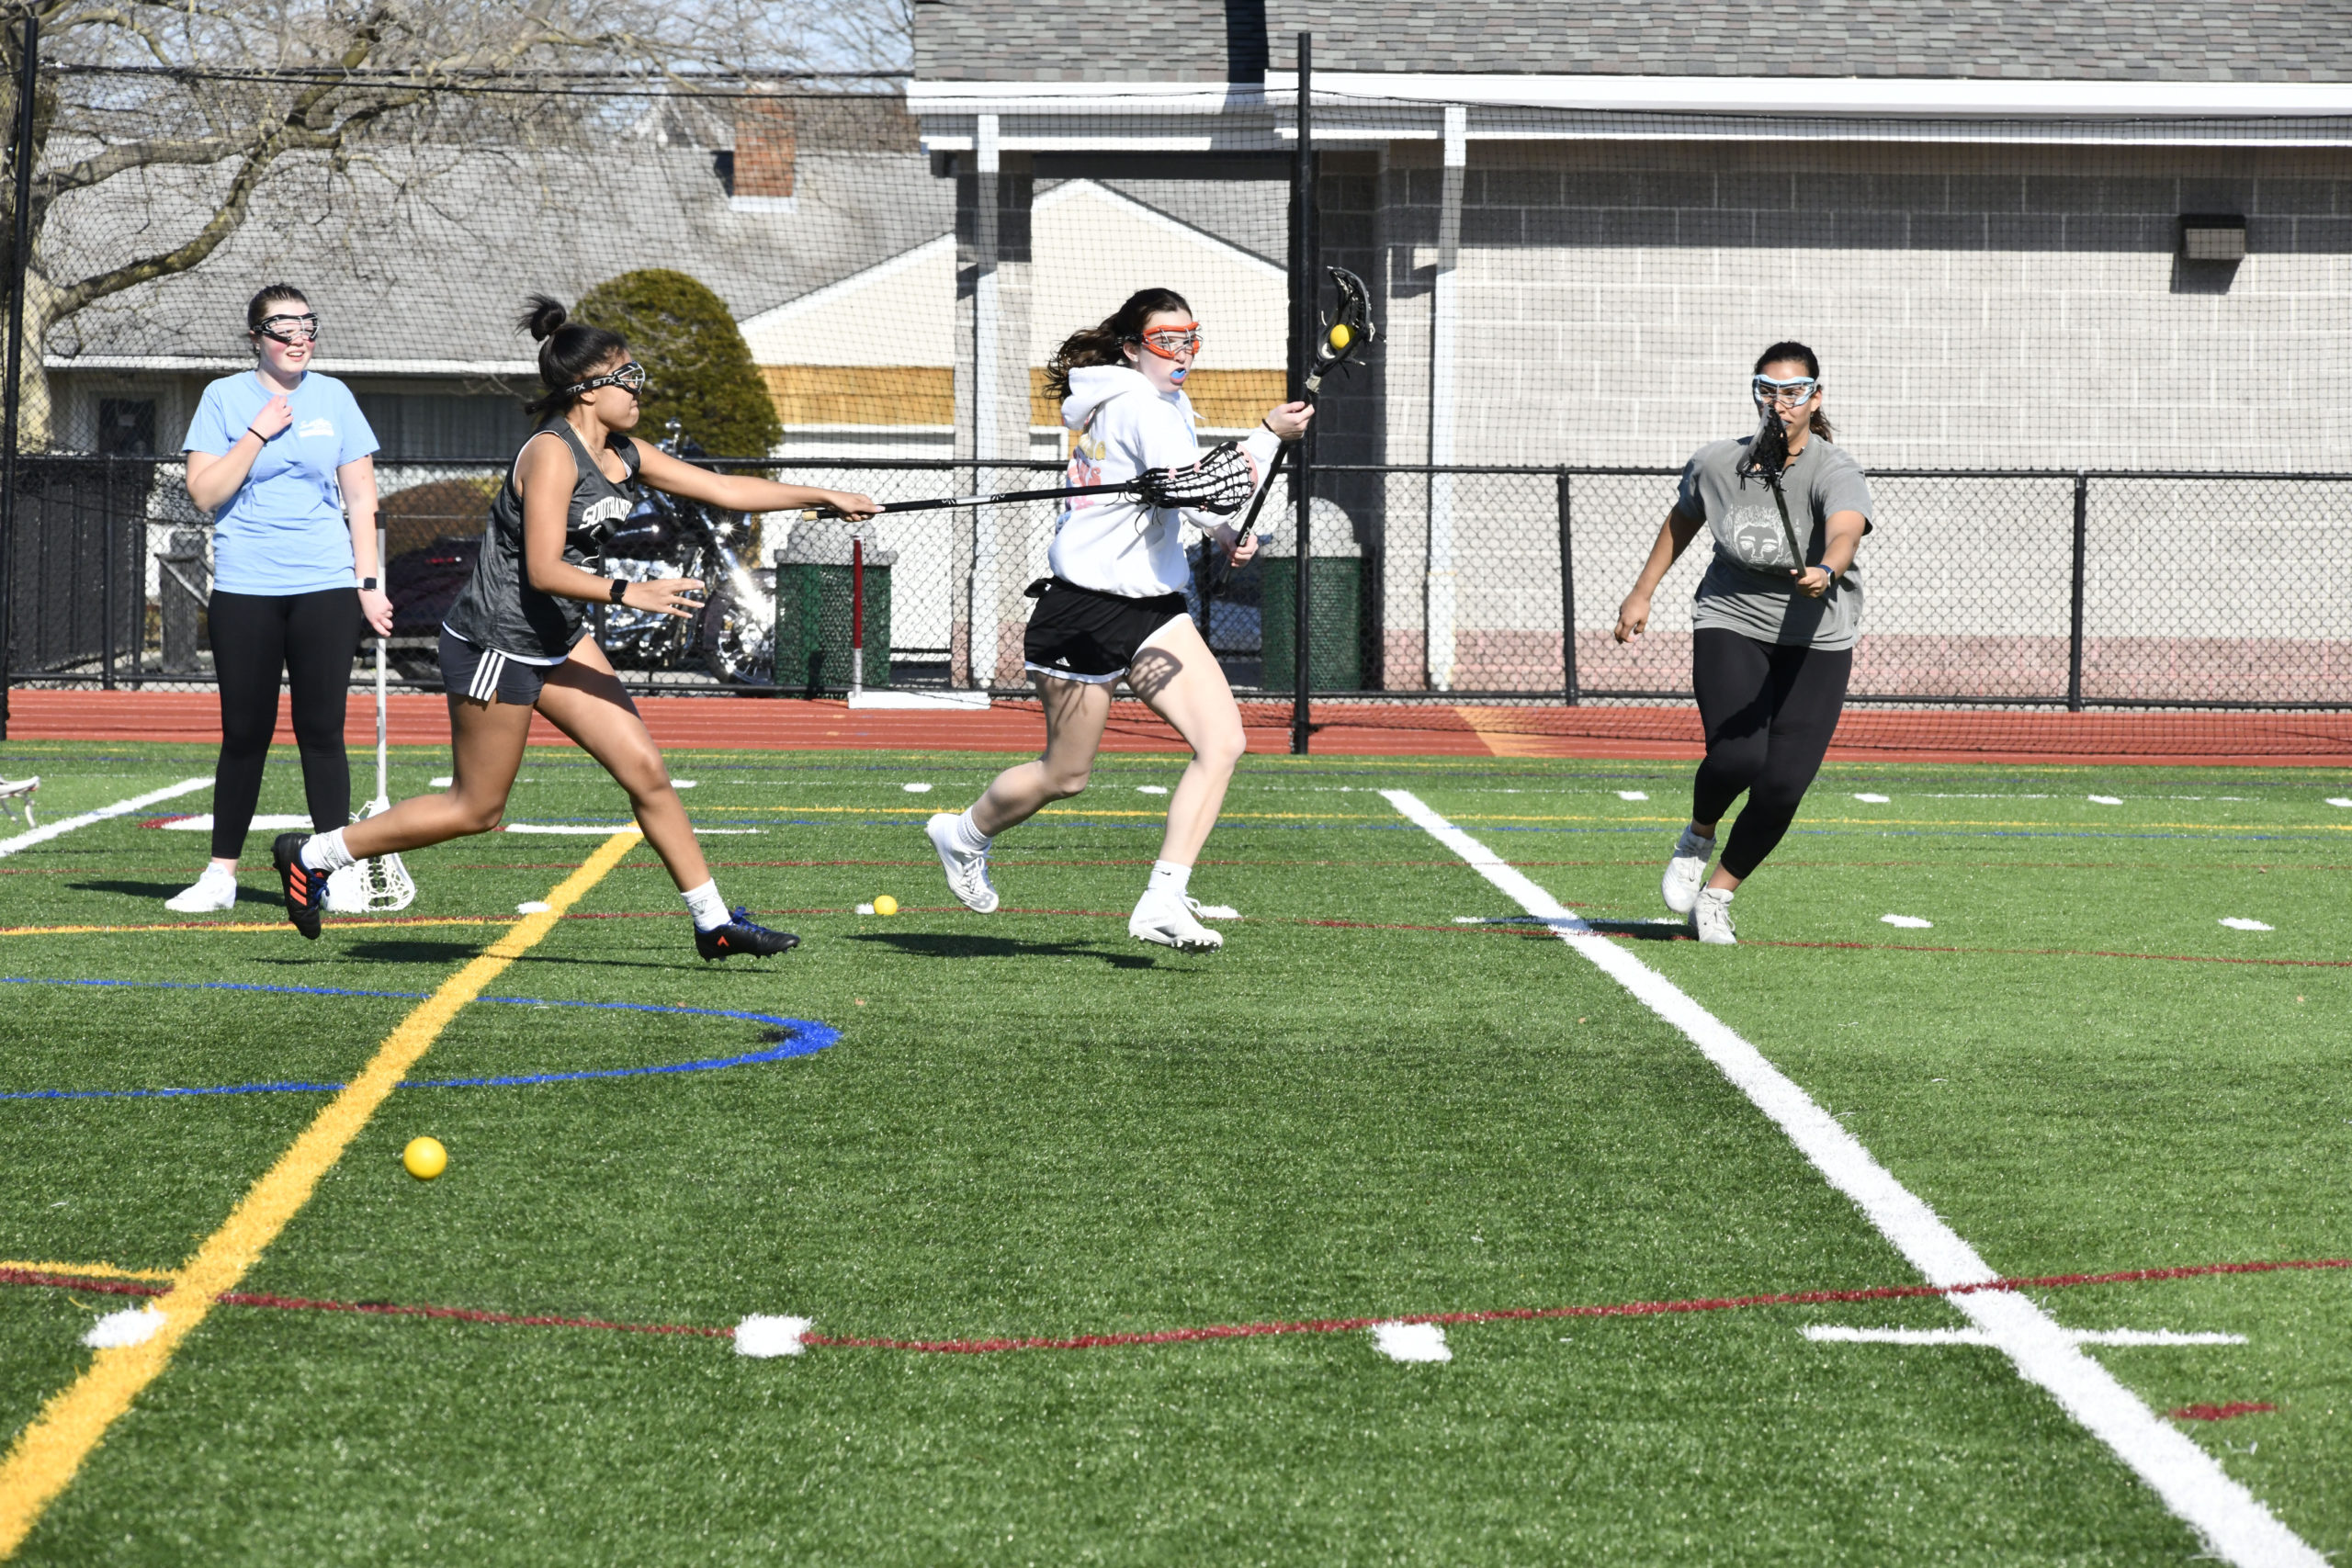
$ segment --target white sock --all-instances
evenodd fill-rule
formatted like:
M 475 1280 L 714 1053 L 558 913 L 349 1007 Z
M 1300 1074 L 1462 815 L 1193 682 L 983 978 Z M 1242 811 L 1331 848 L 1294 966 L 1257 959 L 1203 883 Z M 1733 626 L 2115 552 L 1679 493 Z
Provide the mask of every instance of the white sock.
M 729 923 L 731 916 L 712 878 L 695 888 L 684 890 L 681 896 L 689 909 L 697 931 L 715 930 Z
M 1154 863 L 1148 885 L 1149 892 L 1166 891 L 1180 898 L 1187 894 L 1192 866 L 1158 859 Z
M 300 849 L 300 860 L 309 869 L 331 872 L 355 864 L 356 859 L 345 845 L 344 829 L 338 829 L 326 833 L 316 834 L 306 840 Z
M 991 847 L 992 838 L 977 828 L 971 807 L 956 818 L 955 835 L 956 846 L 970 853 L 985 853 Z

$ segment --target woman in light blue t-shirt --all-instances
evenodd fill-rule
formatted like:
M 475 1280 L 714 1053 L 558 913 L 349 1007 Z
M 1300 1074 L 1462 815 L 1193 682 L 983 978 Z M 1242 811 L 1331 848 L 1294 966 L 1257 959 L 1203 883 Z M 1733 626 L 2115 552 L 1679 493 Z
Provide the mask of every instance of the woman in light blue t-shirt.
M 387 636 L 392 610 L 379 579 L 373 434 L 345 385 L 309 368 L 318 336 L 318 320 L 299 288 L 274 283 L 250 300 L 246 324 L 257 366 L 209 385 L 185 439 L 187 489 L 198 504 L 214 513 L 214 573 L 209 623 L 221 705 L 222 743 L 216 769 L 210 863 L 196 883 L 166 902 L 176 912 L 213 912 L 234 905 L 236 865 L 255 808 L 283 676 L 288 683 L 310 818 L 319 831 L 341 827 L 350 817 L 350 784 L 344 737 L 349 675 L 364 622 Z

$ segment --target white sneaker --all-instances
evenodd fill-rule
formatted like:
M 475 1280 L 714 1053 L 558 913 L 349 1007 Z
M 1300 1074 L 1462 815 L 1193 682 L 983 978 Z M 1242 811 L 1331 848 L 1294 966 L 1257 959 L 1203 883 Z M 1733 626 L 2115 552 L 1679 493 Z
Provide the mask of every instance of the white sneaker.
M 988 851 L 973 852 L 962 848 L 960 841 L 960 814 L 940 813 L 929 818 L 925 831 L 940 858 L 950 889 L 962 903 L 976 912 L 988 913 L 997 909 L 1000 901 L 988 875 Z
M 1702 944 L 1722 945 L 1736 945 L 1737 941 L 1730 908 L 1735 894 L 1733 890 L 1706 888 L 1698 893 L 1692 917 L 1697 940 Z
M 208 865 L 196 883 L 165 901 L 166 908 L 172 911 L 185 913 L 206 913 L 225 911 L 232 908 L 236 900 L 237 882 L 233 873 L 218 866 Z
M 1662 879 L 1661 892 L 1667 908 L 1674 914 L 1688 916 L 1695 907 L 1714 846 L 1714 839 L 1698 837 L 1687 826 L 1681 832 Z
M 1139 940 L 1184 951 L 1212 951 L 1222 947 L 1222 934 L 1201 924 L 1194 912 L 1200 907 L 1190 897 L 1148 888 L 1136 904 L 1129 920 L 1129 934 Z

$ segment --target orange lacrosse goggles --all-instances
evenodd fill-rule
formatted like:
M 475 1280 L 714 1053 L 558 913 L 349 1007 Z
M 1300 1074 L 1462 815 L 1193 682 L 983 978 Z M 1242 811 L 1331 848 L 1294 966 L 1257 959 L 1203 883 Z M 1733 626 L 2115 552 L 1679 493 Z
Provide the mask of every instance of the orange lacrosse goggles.
M 1168 324 L 1148 330 L 1141 333 L 1139 341 L 1144 347 L 1161 357 L 1172 359 L 1182 353 L 1199 354 L 1202 344 L 1201 325 L 1195 321 L 1178 324 Z

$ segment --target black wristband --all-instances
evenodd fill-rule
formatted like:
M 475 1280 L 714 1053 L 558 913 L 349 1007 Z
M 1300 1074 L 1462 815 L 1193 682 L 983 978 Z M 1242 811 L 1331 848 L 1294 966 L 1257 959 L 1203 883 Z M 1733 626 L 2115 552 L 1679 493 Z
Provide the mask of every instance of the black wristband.
M 268 438 L 249 425 L 246 430 L 245 434 L 253 434 L 266 445 Z
M 610 601 L 615 604 L 620 604 L 630 581 L 624 579 L 613 579 L 610 591 Z

